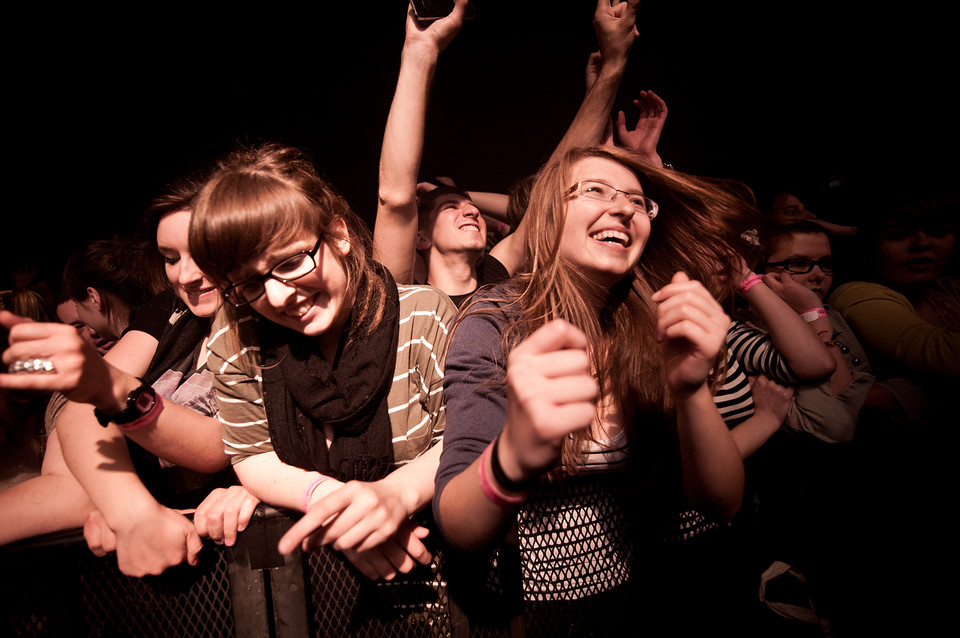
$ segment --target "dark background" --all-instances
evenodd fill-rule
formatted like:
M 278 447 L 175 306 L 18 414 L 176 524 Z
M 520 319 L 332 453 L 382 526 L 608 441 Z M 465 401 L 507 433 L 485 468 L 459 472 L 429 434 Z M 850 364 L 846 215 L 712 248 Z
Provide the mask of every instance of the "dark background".
M 365 3 L 214 5 L 201 10 L 170 5 L 131 12 L 50 11 L 10 22 L 6 60 L 6 179 L 9 207 L 4 215 L 3 272 L 30 263 L 55 282 L 64 257 L 87 239 L 133 230 L 144 204 L 178 174 L 204 166 L 240 141 L 278 140 L 309 149 L 320 168 L 367 221 L 374 219 L 379 148 L 398 68 L 404 29 L 404 0 L 377 0 Z M 956 45 L 945 10 L 920 3 L 898 6 L 848 2 L 695 2 L 644 0 L 638 13 L 639 36 L 617 105 L 627 110 L 640 89 L 652 89 L 666 100 L 670 112 L 660 146 L 661 157 L 687 172 L 743 180 L 763 199 L 776 188 L 793 188 L 820 215 L 841 222 L 854 213 L 858 192 L 930 178 L 952 179 L 957 164 L 954 108 Z M 467 23 L 440 61 L 428 115 L 428 136 L 421 176 L 451 175 L 460 185 L 477 190 L 501 190 L 538 167 L 561 137 L 584 95 L 584 64 L 596 45 L 592 26 L 593 2 L 524 2 L 476 0 L 477 19 Z

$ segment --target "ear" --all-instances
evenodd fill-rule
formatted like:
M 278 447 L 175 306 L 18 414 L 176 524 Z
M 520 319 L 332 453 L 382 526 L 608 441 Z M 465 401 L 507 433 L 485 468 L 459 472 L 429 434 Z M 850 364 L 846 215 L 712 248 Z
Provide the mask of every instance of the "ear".
M 94 307 L 99 309 L 101 305 L 101 301 L 99 292 L 95 289 L 91 287 L 87 287 L 86 291 L 90 300 L 93 303 Z
M 349 237 L 349 233 L 345 221 L 339 217 L 332 222 L 331 227 L 332 234 L 338 237 L 332 242 L 342 257 L 348 255 L 351 249 L 351 245 Z
M 431 249 L 432 244 L 431 240 L 421 231 L 418 231 L 416 238 L 416 251 L 423 251 Z

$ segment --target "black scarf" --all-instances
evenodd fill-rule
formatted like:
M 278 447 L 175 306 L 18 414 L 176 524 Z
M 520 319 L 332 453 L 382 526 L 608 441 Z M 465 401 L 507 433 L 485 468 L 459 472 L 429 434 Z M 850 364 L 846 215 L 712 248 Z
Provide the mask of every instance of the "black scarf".
M 334 366 L 320 352 L 316 339 L 266 321 L 260 321 L 263 399 L 268 419 L 272 444 L 280 459 L 288 464 L 329 475 L 340 480 L 376 480 L 388 474 L 393 461 L 392 436 L 387 400 L 394 373 L 399 327 L 399 299 L 396 285 L 387 270 L 376 263 L 374 271 L 383 281 L 386 296 L 382 321 L 370 332 L 371 320 L 369 316 L 353 332 L 356 336 L 348 347 L 344 346 L 351 328 L 357 320 L 352 309 L 341 338 Z M 334 431 L 333 440 L 328 450 L 322 424 L 329 424 Z

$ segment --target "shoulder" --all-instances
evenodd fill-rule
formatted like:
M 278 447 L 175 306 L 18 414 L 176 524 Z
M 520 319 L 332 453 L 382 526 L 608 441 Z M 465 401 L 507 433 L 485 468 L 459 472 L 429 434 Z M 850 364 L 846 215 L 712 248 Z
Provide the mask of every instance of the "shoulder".
M 850 282 L 837 287 L 828 298 L 828 303 L 841 313 L 845 313 L 854 306 L 866 302 L 877 301 L 890 302 L 912 308 L 911 304 L 904 296 L 888 287 L 880 284 L 869 282 Z
M 215 373 L 226 373 L 228 368 L 241 369 L 248 374 L 254 374 L 254 364 L 259 361 L 259 345 L 256 337 L 256 322 L 252 313 L 241 313 L 235 319 L 224 305 L 213 319 L 207 346 L 209 351 L 208 367 Z
M 145 304 L 133 312 L 129 326 L 125 332 L 134 330 L 146 333 L 159 340 L 164 331 L 179 319 L 179 313 L 186 312 L 185 308 L 177 295 L 171 290 L 165 290 L 157 295 Z

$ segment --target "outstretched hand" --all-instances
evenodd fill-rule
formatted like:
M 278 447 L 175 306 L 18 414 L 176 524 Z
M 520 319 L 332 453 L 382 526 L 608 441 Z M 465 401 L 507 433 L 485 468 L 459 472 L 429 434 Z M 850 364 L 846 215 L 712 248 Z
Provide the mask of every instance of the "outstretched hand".
M 595 401 L 599 394 L 597 382 L 591 372 L 591 365 L 587 350 L 587 338 L 578 328 L 562 320 L 554 320 L 541 327 L 511 351 L 508 359 L 507 378 L 508 409 L 506 425 L 500 437 L 499 455 L 501 463 L 513 480 L 524 480 L 550 469 L 560 458 L 563 441 L 573 432 L 590 426 L 595 416 Z
M 18 390 L 61 391 L 74 402 L 93 403 L 111 385 L 111 367 L 93 347 L 81 338 L 74 327 L 57 323 L 38 322 L 0 310 L 0 326 L 9 330 L 9 346 L 2 354 L 2 367 L 0 371 L 0 387 Z M 55 371 L 40 373 L 6 373 L 7 366 L 19 360 L 39 359 L 49 360 L 55 367 Z
M 639 111 L 639 117 L 636 125 L 632 131 L 626 127 L 626 116 L 623 110 L 618 112 L 616 125 L 618 144 L 631 151 L 644 161 L 659 167 L 663 166 L 662 160 L 656 151 L 668 112 L 665 102 L 653 91 L 640 91 L 640 99 L 632 101 Z
M 705 381 L 716 360 L 725 339 L 731 321 L 721 306 L 700 282 L 692 280 L 683 272 L 676 272 L 670 283 L 652 295 L 652 299 L 657 305 L 656 337 L 662 344 L 667 385 L 676 396 L 688 396 L 697 390 Z

